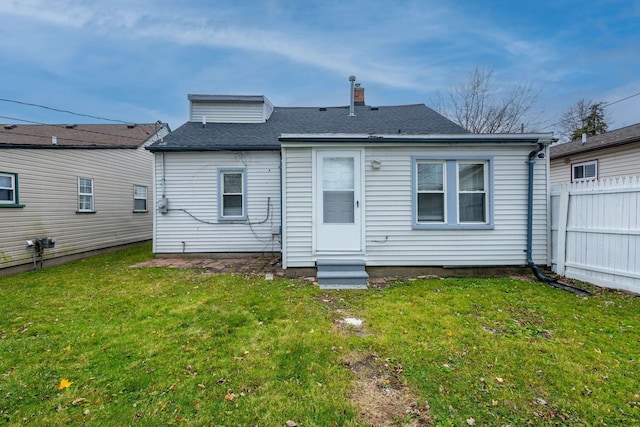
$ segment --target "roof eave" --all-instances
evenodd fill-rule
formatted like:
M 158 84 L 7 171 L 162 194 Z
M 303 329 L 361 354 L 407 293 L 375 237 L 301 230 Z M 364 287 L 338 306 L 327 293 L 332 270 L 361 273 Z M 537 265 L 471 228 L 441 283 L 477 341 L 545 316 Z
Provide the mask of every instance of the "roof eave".
M 280 151 L 281 149 L 280 145 L 274 146 L 264 146 L 260 145 L 246 146 L 236 146 L 225 146 L 195 147 L 159 146 L 148 146 L 144 148 L 152 152 L 206 152 L 229 151 Z
M 540 143 L 548 145 L 556 141 L 552 134 L 440 134 L 400 135 L 392 134 L 388 135 L 366 134 L 282 134 L 278 140 L 282 143 L 296 142 L 319 143 L 352 142 L 357 143 L 451 143 L 457 142 L 466 143 L 520 143 L 525 144 Z
M 593 146 L 582 145 L 581 146 L 561 154 L 555 154 L 551 153 L 550 159 L 557 159 L 567 157 L 573 155 L 601 150 L 604 150 L 608 148 L 617 147 L 621 146 L 635 143 L 640 142 L 640 139 L 636 136 L 611 143 L 605 145 Z
M 46 145 L 24 144 L 0 144 L 0 149 L 66 149 L 83 149 L 81 150 L 90 149 L 138 149 L 143 144 L 134 145 L 122 146 L 109 146 L 87 145 Z

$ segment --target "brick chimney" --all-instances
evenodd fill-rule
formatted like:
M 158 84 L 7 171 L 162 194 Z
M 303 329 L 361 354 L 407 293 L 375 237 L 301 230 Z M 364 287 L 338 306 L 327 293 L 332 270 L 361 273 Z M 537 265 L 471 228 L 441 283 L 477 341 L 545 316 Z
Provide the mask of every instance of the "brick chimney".
M 364 89 L 365 88 L 361 87 L 360 83 L 356 83 L 354 89 L 354 105 L 357 106 L 364 106 L 365 104 Z

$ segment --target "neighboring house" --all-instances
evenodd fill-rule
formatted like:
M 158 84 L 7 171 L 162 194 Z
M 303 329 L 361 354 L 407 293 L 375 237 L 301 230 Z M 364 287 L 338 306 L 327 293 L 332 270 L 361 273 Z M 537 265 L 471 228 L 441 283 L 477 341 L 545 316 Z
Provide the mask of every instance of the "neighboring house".
M 601 134 L 580 139 L 566 143 L 550 146 L 550 153 L 551 183 L 565 183 L 631 176 L 640 176 L 640 123 Z
M 152 156 L 144 147 L 169 132 L 166 124 L 151 124 L 5 125 L 0 126 L 0 274 L 29 269 L 46 259 L 48 265 L 79 257 L 84 253 L 152 239 Z
M 531 237 L 532 255 L 536 263 L 547 264 L 547 160 L 535 155 L 555 140 L 547 134 L 474 135 L 422 104 L 372 107 L 364 104 L 364 88 L 355 85 L 352 104 L 344 107 L 275 107 L 263 96 L 189 95 L 191 119 L 168 136 L 148 147 L 155 155 L 155 188 L 158 207 L 154 216 L 154 250 L 155 254 L 246 253 L 281 252 L 283 269 L 318 268 L 318 281 L 328 283 L 341 275 L 341 283 L 366 284 L 365 268 L 403 266 L 464 267 L 527 266 L 528 220 L 532 220 Z M 532 217 L 528 216 L 529 162 L 536 173 L 532 181 Z

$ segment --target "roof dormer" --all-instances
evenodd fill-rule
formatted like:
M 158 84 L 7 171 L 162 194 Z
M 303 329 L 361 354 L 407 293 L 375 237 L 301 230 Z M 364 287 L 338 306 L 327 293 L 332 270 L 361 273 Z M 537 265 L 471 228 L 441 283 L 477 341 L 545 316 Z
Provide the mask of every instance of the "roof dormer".
M 263 123 L 268 120 L 274 108 L 270 101 L 265 96 L 229 95 L 211 95 L 189 94 L 188 98 L 190 102 L 189 121 L 193 122 L 212 123 Z

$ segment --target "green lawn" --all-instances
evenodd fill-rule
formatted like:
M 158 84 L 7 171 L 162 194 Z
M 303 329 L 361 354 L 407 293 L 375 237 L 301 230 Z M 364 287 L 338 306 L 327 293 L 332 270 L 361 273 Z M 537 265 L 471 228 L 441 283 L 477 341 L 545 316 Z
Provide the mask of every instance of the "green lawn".
M 61 266 L 0 279 L 0 425 L 85 425 L 285 426 L 289 420 L 300 426 L 434 425 L 640 425 L 640 298 L 596 289 L 591 297 L 579 297 L 536 282 L 507 279 L 419 279 L 363 292 L 322 291 L 312 284 L 293 280 L 206 274 L 202 271 L 129 267 L 152 257 L 148 245 Z M 341 321 L 349 316 L 365 321 L 361 327 Z

